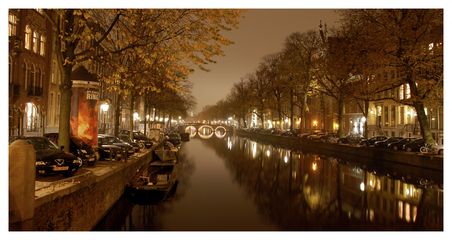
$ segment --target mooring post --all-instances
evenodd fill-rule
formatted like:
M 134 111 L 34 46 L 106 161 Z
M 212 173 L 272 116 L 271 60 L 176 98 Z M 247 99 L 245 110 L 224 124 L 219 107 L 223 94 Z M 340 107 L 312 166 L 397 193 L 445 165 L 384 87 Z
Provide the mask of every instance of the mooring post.
M 26 140 L 17 140 L 9 145 L 9 220 L 10 224 L 22 226 L 19 228 L 27 228 L 23 223 L 34 218 L 35 179 L 35 168 L 36 154 L 33 145 L 29 144 Z

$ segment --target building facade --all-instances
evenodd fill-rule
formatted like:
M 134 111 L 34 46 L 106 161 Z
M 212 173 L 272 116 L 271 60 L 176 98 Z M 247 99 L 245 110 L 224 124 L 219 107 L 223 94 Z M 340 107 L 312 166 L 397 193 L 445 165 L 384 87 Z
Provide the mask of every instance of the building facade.
M 51 40 L 54 36 L 51 23 L 44 15 L 44 10 L 26 9 L 14 10 L 9 10 L 8 19 L 9 53 L 8 57 L 9 69 L 9 135 L 40 135 L 45 131 L 48 114 L 49 100 L 52 105 L 56 104 L 54 99 L 58 99 L 57 93 L 53 92 L 52 98 L 49 98 L 49 81 L 52 70 L 52 47 Z

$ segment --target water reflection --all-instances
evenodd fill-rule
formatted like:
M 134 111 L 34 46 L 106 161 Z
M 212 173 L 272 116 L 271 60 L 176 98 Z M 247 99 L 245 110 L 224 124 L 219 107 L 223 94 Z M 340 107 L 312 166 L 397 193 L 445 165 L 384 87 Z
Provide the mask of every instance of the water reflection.
M 409 182 L 401 175 L 393 176 L 389 173 L 376 169 L 371 169 L 334 158 L 274 147 L 243 138 L 229 136 L 223 140 L 215 139 L 204 141 L 205 145 L 213 148 L 225 161 L 226 166 L 233 174 L 236 181 L 251 194 L 259 210 L 283 229 L 294 230 L 400 230 L 443 230 L 443 190 L 430 180 L 427 187 L 420 184 L 425 178 L 416 178 L 415 173 L 411 173 Z
M 379 168 L 362 165 L 342 159 L 303 152 L 299 150 L 279 148 L 242 138 L 231 136 L 227 136 L 222 139 L 214 137 L 206 140 L 195 138 L 183 144 L 180 154 L 179 185 L 173 198 L 166 202 L 155 205 L 136 205 L 123 198 L 116 204 L 95 230 L 443 230 L 443 196 L 441 177 L 430 178 L 426 179 L 424 172 L 407 170 L 402 174 L 387 167 Z

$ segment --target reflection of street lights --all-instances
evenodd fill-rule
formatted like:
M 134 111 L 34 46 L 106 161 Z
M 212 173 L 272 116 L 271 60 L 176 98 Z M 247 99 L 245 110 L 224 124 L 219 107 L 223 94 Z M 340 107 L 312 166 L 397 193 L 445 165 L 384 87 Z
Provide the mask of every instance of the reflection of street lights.
M 100 105 L 101 110 L 103 113 L 103 133 L 105 133 L 106 129 L 106 118 L 107 112 L 109 108 L 109 104 L 108 103 L 104 103 Z

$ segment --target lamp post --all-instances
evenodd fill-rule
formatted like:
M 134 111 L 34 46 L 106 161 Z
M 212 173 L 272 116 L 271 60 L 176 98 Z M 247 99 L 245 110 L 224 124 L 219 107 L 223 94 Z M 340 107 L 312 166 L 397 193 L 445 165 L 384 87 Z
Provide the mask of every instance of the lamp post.
M 106 118 L 107 112 L 109 108 L 109 104 L 108 103 L 104 103 L 100 105 L 101 110 L 103 115 L 103 133 L 105 133 L 106 129 Z

